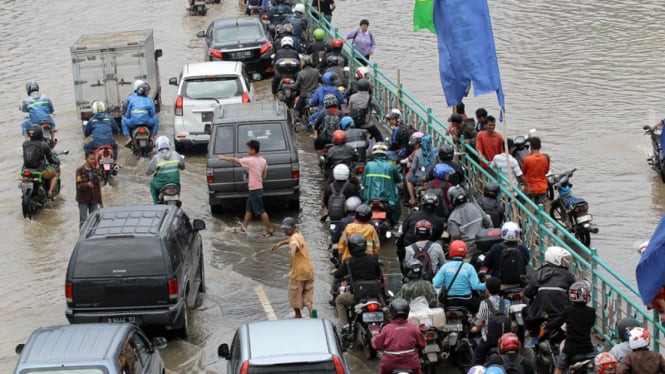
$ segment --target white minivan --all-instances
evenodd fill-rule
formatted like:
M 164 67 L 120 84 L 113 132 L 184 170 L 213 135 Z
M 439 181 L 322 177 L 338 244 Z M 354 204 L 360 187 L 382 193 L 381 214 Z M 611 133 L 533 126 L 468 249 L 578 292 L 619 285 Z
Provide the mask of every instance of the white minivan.
M 200 144 L 207 144 L 210 139 L 213 110 L 218 104 L 241 103 L 246 103 L 254 101 L 255 91 L 246 70 L 244 63 L 235 61 L 216 61 L 212 62 L 192 63 L 184 65 L 179 78 L 171 77 L 168 84 L 178 86 L 177 96 L 174 108 L 174 144 L 179 152 Z

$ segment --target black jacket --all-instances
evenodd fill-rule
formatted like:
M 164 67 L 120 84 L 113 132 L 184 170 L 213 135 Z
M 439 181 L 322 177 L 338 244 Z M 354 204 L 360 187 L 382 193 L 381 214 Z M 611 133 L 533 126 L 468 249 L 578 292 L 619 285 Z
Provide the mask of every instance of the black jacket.
M 594 325 L 596 317 L 595 310 L 583 303 L 573 303 L 565 308 L 560 316 L 548 323 L 548 329 L 552 330 L 559 329 L 564 322 L 566 325 L 566 341 L 562 352 L 572 356 L 579 354 L 591 353 L 595 351 L 594 347 L 591 340 L 591 330 Z
M 569 303 L 567 290 L 575 280 L 573 276 L 567 268 L 546 264 L 537 270 L 527 286 L 524 290 L 524 295 L 532 301 L 527 308 L 525 316 L 527 320 L 532 320 L 544 318 L 546 314 L 551 318 L 556 318 Z
M 327 209 L 328 202 L 333 193 L 332 191 L 332 187 L 334 184 L 335 191 L 340 192 L 344 185 L 346 181 L 334 181 L 326 186 L 324 193 L 323 202 Z M 353 196 L 360 196 L 359 191 L 357 185 L 353 181 L 349 181 L 349 182 L 344 189 L 342 193 L 346 199 Z
M 417 222 L 421 220 L 428 220 L 432 225 L 432 235 L 430 240 L 435 241 L 440 239 L 445 227 L 445 223 L 444 219 L 438 216 L 434 211 L 430 211 L 423 209 L 414 210 L 407 216 L 402 225 L 402 230 L 404 241 L 404 246 L 410 245 L 416 242 L 415 229 Z
M 348 268 L 350 267 L 353 281 L 362 281 L 377 280 L 382 277 L 382 274 L 377 255 L 369 255 L 364 253 L 358 256 L 353 256 L 346 261 L 345 264 L 341 265 L 337 271 L 333 274 L 335 278 L 342 278 L 348 275 Z M 350 264 L 347 267 L 346 263 Z
M 359 157 L 355 149 L 345 144 L 343 145 L 335 145 L 331 147 L 328 151 L 325 156 L 325 164 L 327 168 L 331 169 L 335 166 L 339 164 L 345 164 L 351 168 L 354 161 L 358 161 Z

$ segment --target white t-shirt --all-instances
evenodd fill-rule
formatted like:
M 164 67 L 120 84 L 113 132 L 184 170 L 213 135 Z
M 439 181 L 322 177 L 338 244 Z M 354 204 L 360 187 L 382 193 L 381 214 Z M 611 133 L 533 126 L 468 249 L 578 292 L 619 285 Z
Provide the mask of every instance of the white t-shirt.
M 496 154 L 491 163 L 491 167 L 499 168 L 504 175 L 508 178 L 509 177 L 508 170 L 508 163 L 506 160 L 506 153 Z M 523 174 L 519 165 L 516 159 L 510 155 L 508 155 L 510 162 L 510 166 L 513 175 L 511 176 L 513 185 L 518 185 L 518 178 Z M 503 183 L 506 185 L 508 183 Z

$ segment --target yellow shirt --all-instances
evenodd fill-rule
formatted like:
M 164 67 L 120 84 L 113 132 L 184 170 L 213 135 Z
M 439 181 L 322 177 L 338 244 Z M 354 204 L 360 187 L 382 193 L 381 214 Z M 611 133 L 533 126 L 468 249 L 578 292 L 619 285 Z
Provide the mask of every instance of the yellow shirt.
M 347 242 L 349 237 L 354 234 L 361 234 L 367 239 L 367 248 L 366 252 L 369 254 L 376 254 L 380 249 L 380 241 L 376 229 L 370 223 L 364 223 L 354 222 L 347 225 L 338 243 L 338 250 L 342 260 L 342 262 L 351 256 L 348 250 Z
M 309 257 L 308 248 L 303 236 L 298 230 L 289 236 L 289 250 L 291 258 L 290 274 L 290 278 L 299 281 L 313 280 L 313 267 Z

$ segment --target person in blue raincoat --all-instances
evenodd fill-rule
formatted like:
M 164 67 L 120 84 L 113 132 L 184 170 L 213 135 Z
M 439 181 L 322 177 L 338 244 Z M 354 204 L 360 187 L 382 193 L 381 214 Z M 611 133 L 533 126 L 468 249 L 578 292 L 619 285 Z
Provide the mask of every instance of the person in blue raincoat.
M 121 121 L 123 129 L 123 134 L 127 139 L 126 145 L 131 142 L 131 130 L 141 125 L 145 125 L 149 127 L 153 138 L 157 135 L 159 124 L 159 118 L 156 116 L 154 103 L 150 97 L 148 96 L 150 88 L 147 83 L 143 83 L 136 91 L 136 96 L 130 99 L 124 116 Z
M 27 120 L 22 123 L 22 133 L 28 141 L 28 130 L 32 124 L 39 124 L 44 121 L 47 121 L 51 123 L 52 132 L 55 132 L 56 125 L 51 115 L 54 111 L 52 101 L 44 94 L 40 93 L 38 82 L 31 80 L 26 83 L 26 90 L 28 97 L 22 102 L 21 111 L 28 113 L 29 117 Z
M 373 146 L 372 151 L 374 159 L 366 164 L 361 179 L 361 185 L 364 187 L 361 193 L 367 201 L 376 198 L 387 199 L 391 210 L 391 220 L 393 224 L 398 222 L 401 214 L 400 200 L 397 185 L 402 182 L 402 176 L 397 168 L 387 160 L 387 146 L 382 143 L 378 143 Z
M 310 116 L 310 125 L 313 125 L 320 114 L 325 109 L 324 104 L 324 99 L 327 94 L 333 94 L 337 99 L 340 105 L 347 103 L 343 95 L 335 84 L 337 78 L 336 74 L 329 72 L 322 75 L 322 85 L 316 90 L 310 101 L 310 107 L 318 106 L 318 111 Z
M 118 147 L 112 135 L 119 133 L 119 128 L 114 118 L 105 112 L 105 104 L 101 101 L 94 101 L 92 105 L 93 116 L 89 118 L 84 131 L 84 136 L 93 136 L 92 140 L 84 145 L 84 151 L 93 151 L 101 146 L 110 145 L 113 149 L 113 160 L 117 162 Z

